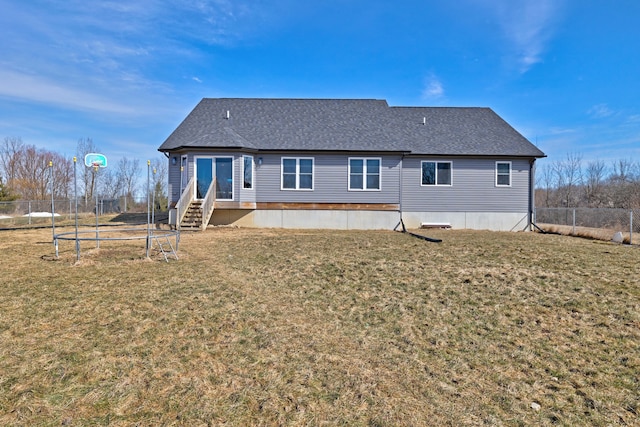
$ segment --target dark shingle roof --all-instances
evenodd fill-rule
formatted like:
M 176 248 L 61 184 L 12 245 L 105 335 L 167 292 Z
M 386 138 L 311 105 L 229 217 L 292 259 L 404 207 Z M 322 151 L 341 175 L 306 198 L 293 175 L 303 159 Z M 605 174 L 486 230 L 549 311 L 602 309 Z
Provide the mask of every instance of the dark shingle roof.
M 241 148 L 258 150 L 363 151 L 392 151 L 436 155 L 492 155 L 540 157 L 545 155 L 491 110 L 486 108 L 389 107 L 385 100 L 313 99 L 214 99 L 204 98 L 160 147 L 160 152 L 186 148 Z
M 497 156 L 501 155 L 535 157 L 543 157 L 544 153 L 536 147 L 493 111 L 489 108 L 471 107 L 391 107 L 392 115 L 398 120 L 396 128 L 398 135 L 413 153 L 439 155 L 480 155 Z

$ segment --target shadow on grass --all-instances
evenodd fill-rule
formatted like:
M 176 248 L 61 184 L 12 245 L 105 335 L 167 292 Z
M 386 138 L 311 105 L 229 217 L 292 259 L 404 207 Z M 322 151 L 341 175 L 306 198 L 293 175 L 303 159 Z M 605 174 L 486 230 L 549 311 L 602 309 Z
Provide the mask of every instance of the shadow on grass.
M 114 223 L 137 224 L 146 224 L 149 218 L 147 212 L 137 213 L 128 212 L 124 213 L 120 213 L 108 221 Z M 168 212 L 156 212 L 154 216 L 154 223 L 166 223 L 168 220 Z

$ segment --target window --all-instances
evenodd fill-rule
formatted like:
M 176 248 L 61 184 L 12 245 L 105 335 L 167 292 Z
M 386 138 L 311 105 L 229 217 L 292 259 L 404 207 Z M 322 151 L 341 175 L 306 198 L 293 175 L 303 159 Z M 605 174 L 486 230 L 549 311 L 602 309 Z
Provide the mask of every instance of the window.
M 511 186 L 511 162 L 496 162 L 496 186 Z
M 437 186 L 452 186 L 452 162 L 446 161 L 448 162 L 423 161 L 421 164 L 422 174 L 421 185 L 426 186 L 436 185 Z
M 243 189 L 253 189 L 253 156 L 243 156 Z
M 313 158 L 282 158 L 282 174 L 281 187 L 282 189 L 303 190 L 313 190 L 313 170 L 314 162 Z
M 380 190 L 380 183 L 381 161 L 379 158 L 349 158 L 349 181 L 348 186 L 349 190 L 361 190 L 365 191 L 374 190 Z

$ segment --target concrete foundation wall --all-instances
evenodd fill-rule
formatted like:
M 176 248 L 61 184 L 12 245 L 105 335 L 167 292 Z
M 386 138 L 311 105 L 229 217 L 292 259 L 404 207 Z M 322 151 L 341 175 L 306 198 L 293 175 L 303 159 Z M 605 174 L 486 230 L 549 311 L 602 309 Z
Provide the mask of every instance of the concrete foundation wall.
M 392 211 L 306 210 L 215 210 L 210 223 L 214 225 L 236 225 L 241 227 L 272 228 L 323 229 L 377 229 L 392 230 L 399 226 L 400 214 Z M 528 230 L 528 216 L 526 212 L 517 213 L 471 212 L 403 212 L 403 221 L 408 229 L 415 229 L 420 227 L 422 223 L 450 223 L 453 229 L 467 229 L 505 231 L 517 231 Z
M 215 225 L 236 225 L 242 227 L 273 228 L 322 229 L 383 229 L 387 230 L 394 229 L 399 222 L 399 213 L 391 211 L 365 211 L 359 210 L 355 211 L 343 210 L 257 210 L 253 211 L 243 210 L 216 210 L 213 215 L 210 224 Z
M 482 230 L 505 231 L 518 231 L 529 230 L 528 214 L 526 212 L 508 213 L 484 212 L 403 212 L 403 220 L 407 228 L 419 228 L 422 223 L 449 223 L 453 229 L 467 229 Z

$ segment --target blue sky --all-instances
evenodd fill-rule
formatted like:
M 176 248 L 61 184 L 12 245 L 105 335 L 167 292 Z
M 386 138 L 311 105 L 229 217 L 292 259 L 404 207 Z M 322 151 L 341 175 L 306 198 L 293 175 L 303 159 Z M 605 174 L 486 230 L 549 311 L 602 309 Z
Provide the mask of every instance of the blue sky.
M 296 0 L 104 0 L 0 0 L 0 137 L 17 136 L 27 143 L 73 156 L 78 138 L 90 137 L 112 163 L 123 156 L 144 160 L 158 157 L 157 148 L 202 97 L 386 98 L 390 105 L 461 106 L 489 106 L 549 155 L 545 162 L 564 159 L 568 153 L 580 153 L 586 161 L 600 159 L 610 162 L 622 158 L 640 161 L 640 0 L 424 0 L 420 1 L 322 0 L 311 2 Z

